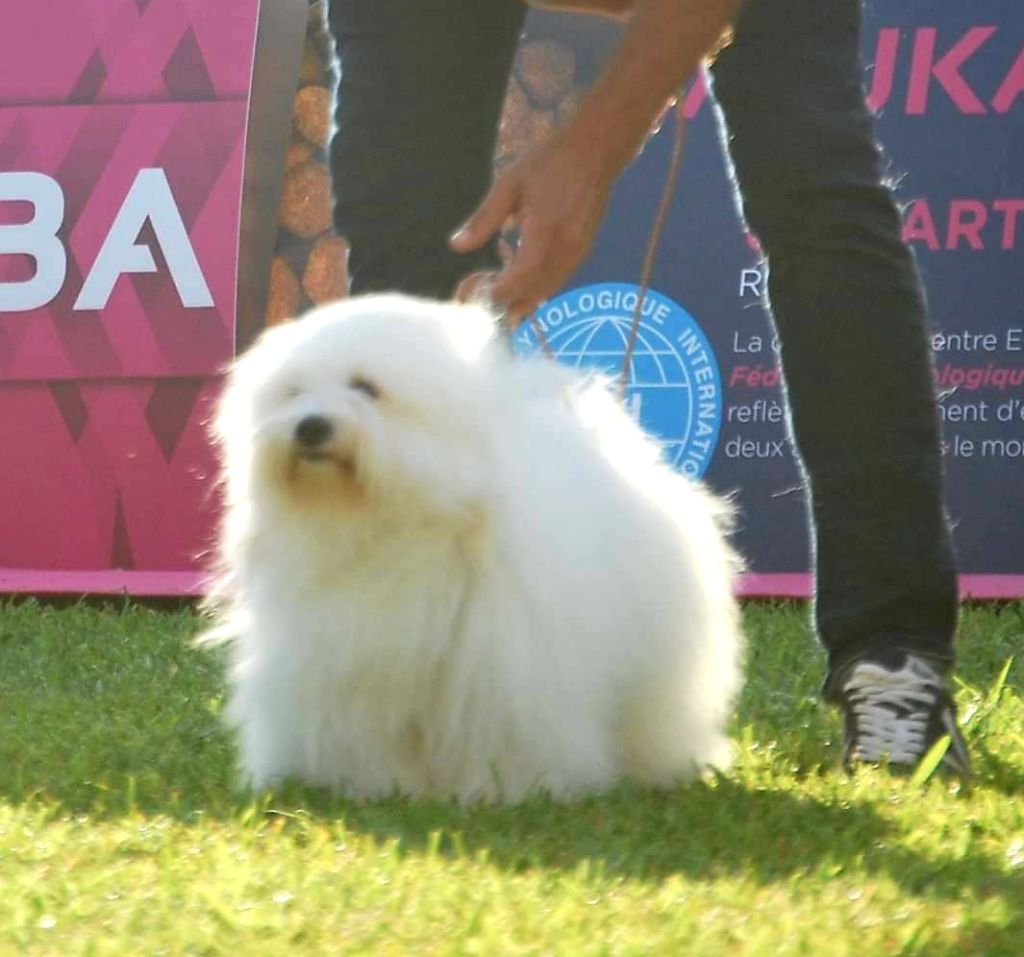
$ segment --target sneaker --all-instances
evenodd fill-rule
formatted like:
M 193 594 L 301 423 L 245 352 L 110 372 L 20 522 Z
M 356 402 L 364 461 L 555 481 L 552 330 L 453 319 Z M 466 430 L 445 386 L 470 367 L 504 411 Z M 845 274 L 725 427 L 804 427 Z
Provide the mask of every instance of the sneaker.
M 962 776 L 970 775 L 970 763 L 966 744 L 957 725 L 955 705 L 946 687 L 942 673 L 921 656 L 906 653 L 900 667 L 890 667 L 876 660 L 862 659 L 853 662 L 834 679 L 832 696 L 842 709 L 845 723 L 844 761 L 848 766 L 859 762 L 874 763 L 887 759 L 891 765 L 915 765 L 943 735 L 948 735 L 950 743 L 939 766 Z

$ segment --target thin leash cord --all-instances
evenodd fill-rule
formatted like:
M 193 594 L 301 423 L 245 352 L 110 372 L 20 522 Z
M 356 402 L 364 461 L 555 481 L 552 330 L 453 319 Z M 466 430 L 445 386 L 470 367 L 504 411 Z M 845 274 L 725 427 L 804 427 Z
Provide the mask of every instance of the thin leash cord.
M 675 131 L 669 166 L 652 230 L 649 237 L 641 272 L 638 297 L 631 323 L 630 332 L 619 377 L 618 392 L 620 399 L 624 401 L 629 381 L 629 375 L 646 297 L 649 290 L 651 276 L 661 238 L 677 185 L 685 141 L 685 117 L 684 113 L 685 91 L 681 89 L 675 107 Z M 534 321 L 535 332 L 539 328 Z
M 555 358 L 545 334 L 536 317 L 535 313 L 531 313 L 527 319 L 535 336 L 545 356 L 550 359 Z

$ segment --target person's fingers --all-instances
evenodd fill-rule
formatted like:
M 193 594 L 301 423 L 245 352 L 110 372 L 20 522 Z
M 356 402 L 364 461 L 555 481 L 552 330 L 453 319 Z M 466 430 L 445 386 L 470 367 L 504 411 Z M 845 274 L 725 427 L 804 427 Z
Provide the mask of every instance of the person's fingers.
M 505 314 L 507 319 L 516 329 L 532 314 L 537 311 L 543 300 L 522 300 L 506 307 Z
M 586 245 L 583 233 L 557 220 L 533 217 L 524 220 L 519 248 L 512 262 L 499 273 L 494 282 L 492 293 L 495 300 L 503 303 L 540 302 L 559 290 L 585 255 Z
M 453 298 L 458 302 L 485 301 L 491 299 L 491 289 L 496 275 L 495 271 L 487 270 L 470 273 L 462 279 L 456 288 Z
M 505 222 L 516 210 L 519 199 L 519 189 L 516 179 L 506 176 L 496 180 L 482 202 L 470 217 L 450 238 L 450 245 L 456 252 L 471 252 L 480 248 L 496 233 L 501 229 Z
M 543 258 L 539 256 L 526 258 L 526 252 L 521 252 L 509 267 L 498 274 L 491 291 L 494 302 L 505 305 L 506 310 L 510 305 L 526 301 L 540 300 L 546 297 L 545 290 L 550 286 L 557 286 L 551 278 L 538 274 L 543 267 Z

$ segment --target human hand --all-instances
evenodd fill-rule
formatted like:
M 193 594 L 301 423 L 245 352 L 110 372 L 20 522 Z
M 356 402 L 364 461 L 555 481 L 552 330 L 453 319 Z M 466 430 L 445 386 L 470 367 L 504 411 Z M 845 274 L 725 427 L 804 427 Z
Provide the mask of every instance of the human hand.
M 581 138 L 564 130 L 501 173 L 478 208 L 451 239 L 451 247 L 459 252 L 470 252 L 483 246 L 512 217 L 518 224 L 520 243 L 511 260 L 494 276 L 490 291 L 493 301 L 503 306 L 510 321 L 517 324 L 544 300 L 559 290 L 590 251 L 603 216 L 615 177 L 614 167 L 602 161 L 600 152 Z

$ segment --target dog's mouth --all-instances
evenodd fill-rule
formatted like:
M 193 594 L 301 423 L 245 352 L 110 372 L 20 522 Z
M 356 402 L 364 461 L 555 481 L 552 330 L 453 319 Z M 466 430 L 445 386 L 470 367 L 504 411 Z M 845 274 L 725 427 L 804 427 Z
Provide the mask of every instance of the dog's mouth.
M 315 463 L 336 462 L 340 461 L 340 457 L 331 452 L 322 450 L 302 450 L 297 453 L 297 458 L 302 461 Z
M 313 480 L 319 474 L 326 478 L 332 474 L 346 483 L 353 482 L 357 479 L 356 458 L 354 452 L 336 447 L 326 446 L 318 448 L 294 448 L 290 460 L 288 474 L 290 482 L 301 482 L 306 475 Z
M 355 460 L 352 454 L 330 449 L 298 449 L 295 455 L 295 464 L 304 464 L 333 466 L 349 475 L 355 472 Z

